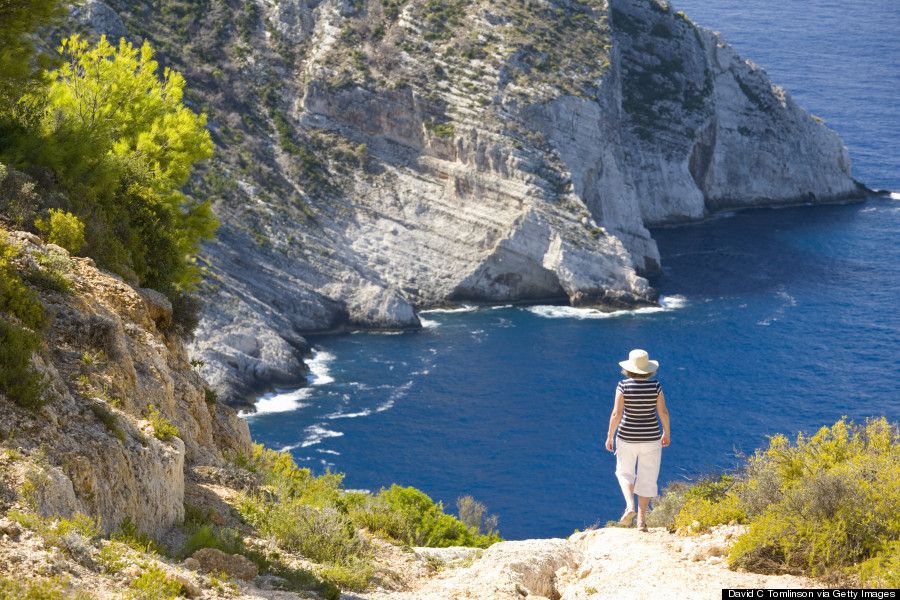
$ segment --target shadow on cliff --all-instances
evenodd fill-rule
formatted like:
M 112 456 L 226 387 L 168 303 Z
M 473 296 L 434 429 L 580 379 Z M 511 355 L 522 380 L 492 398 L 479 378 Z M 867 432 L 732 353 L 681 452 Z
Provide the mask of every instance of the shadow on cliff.
M 651 284 L 663 295 L 729 296 L 776 290 L 788 282 L 841 281 L 845 273 L 871 269 L 868 265 L 829 253 L 824 233 L 831 224 L 837 230 L 857 215 L 861 204 L 839 205 L 777 209 L 757 209 L 728 214 L 700 224 L 652 230 L 652 235 L 658 244 L 662 262 L 662 273 L 650 278 Z

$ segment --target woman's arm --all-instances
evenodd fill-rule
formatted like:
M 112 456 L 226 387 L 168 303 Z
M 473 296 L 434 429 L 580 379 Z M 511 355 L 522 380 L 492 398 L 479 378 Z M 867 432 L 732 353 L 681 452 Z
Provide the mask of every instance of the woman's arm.
M 611 414 L 608 430 L 608 434 L 605 445 L 606 449 L 611 452 L 614 451 L 614 435 L 622 418 L 624 407 L 624 396 L 622 392 L 617 390 L 615 398 L 613 410 Z
M 664 395 L 661 390 L 657 398 L 657 413 L 662 424 L 663 428 L 663 435 L 661 439 L 661 445 L 666 448 L 670 443 L 670 430 L 669 415 L 665 403 Z

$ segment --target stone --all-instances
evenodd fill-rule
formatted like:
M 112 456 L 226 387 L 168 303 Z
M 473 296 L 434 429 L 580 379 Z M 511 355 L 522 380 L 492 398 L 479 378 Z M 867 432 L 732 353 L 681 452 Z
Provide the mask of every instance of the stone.
M 164 329 L 172 325 L 173 307 L 167 296 L 150 288 L 137 288 L 137 291 L 147 304 L 147 309 L 150 317 L 156 324 L 157 328 Z
M 193 598 L 200 597 L 203 592 L 201 586 L 193 579 L 195 578 L 183 573 L 177 572 L 173 574 L 173 578 L 181 584 L 188 596 Z
M 0 520 L 0 532 L 14 539 L 20 535 L 22 530 L 19 524 L 5 517 Z
M 230 577 L 247 581 L 254 579 L 259 574 L 257 565 L 245 557 L 237 554 L 227 554 L 215 548 L 202 548 L 190 556 L 200 564 L 200 568 L 208 572 L 217 573 L 224 573 Z

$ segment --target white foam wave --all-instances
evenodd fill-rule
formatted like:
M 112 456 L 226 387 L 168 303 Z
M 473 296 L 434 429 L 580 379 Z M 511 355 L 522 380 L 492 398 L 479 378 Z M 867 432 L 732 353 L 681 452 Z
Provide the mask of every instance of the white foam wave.
M 370 410 L 364 410 L 359 412 L 353 413 L 334 413 L 325 417 L 330 420 L 345 418 L 355 418 L 368 416 L 372 414 Z
M 398 387 L 391 393 L 390 398 L 391 401 L 398 399 L 404 396 L 412 386 L 413 382 L 412 379 L 404 384 Z
M 420 318 L 420 322 L 423 328 L 427 329 L 439 327 L 440 323 L 436 321 L 422 318 Z
M 383 412 L 392 408 L 394 404 L 394 400 L 390 399 L 376 409 L 375 412 Z
M 563 306 L 556 306 L 538 305 L 527 307 L 527 310 L 541 317 L 548 318 L 567 318 L 583 320 L 586 319 L 594 319 L 609 318 L 628 311 L 606 312 L 591 308 L 582 308 Z
M 477 311 L 479 307 L 470 305 L 464 305 L 458 308 L 450 309 L 431 309 L 422 311 L 418 314 L 441 313 L 447 314 L 452 313 L 459 313 L 472 312 Z
M 259 415 L 295 411 L 310 405 L 301 401 L 310 396 L 311 390 L 308 388 L 302 388 L 294 391 L 279 393 L 270 393 L 258 399 L 255 405 L 255 412 L 249 413 L 240 411 L 238 416 L 245 418 L 250 418 Z
M 327 351 L 317 350 L 314 349 L 312 358 L 307 362 L 310 372 L 308 379 L 310 385 L 322 385 L 334 382 L 334 378 L 330 374 L 330 363 L 335 360 L 335 356 Z
M 505 305 L 501 305 L 493 306 L 492 305 L 491 310 L 495 310 L 512 308 L 513 304 L 507 304 Z
M 890 194 L 890 198 L 896 200 L 900 200 L 900 192 L 893 192 Z
M 345 434 L 342 432 L 334 431 L 326 429 L 318 425 L 313 425 L 305 429 L 306 434 L 306 438 L 300 445 L 300 447 L 308 447 L 319 443 L 325 439 L 333 437 L 340 437 Z
M 334 450 L 324 449 L 317 449 L 316 451 L 320 453 L 338 456 L 340 456 L 340 452 L 338 452 Z
M 672 309 L 672 310 L 684 308 L 687 304 L 687 300 L 684 296 L 676 295 L 671 296 L 661 296 L 659 301 L 662 306 L 667 309 Z
M 675 295 L 660 297 L 660 306 L 652 306 L 629 310 L 602 311 L 598 309 L 563 306 L 540 305 L 527 307 L 528 311 L 545 318 L 566 318 L 582 320 L 591 319 L 605 319 L 637 314 L 650 314 L 683 308 L 687 303 L 687 299 L 682 296 Z

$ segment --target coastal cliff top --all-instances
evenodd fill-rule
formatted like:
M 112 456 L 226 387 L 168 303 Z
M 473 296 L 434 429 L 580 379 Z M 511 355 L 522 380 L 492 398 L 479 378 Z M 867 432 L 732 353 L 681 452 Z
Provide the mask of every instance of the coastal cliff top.
M 726 549 L 744 531 L 741 526 L 723 526 L 704 536 L 682 537 L 669 532 L 664 528 L 654 528 L 645 533 L 632 529 L 613 527 L 576 533 L 567 540 L 525 540 L 497 544 L 481 554 L 469 549 L 469 553 L 454 558 L 452 553 L 458 549 L 416 549 L 416 554 L 406 558 L 407 565 L 428 557 L 433 560 L 447 559 L 436 573 L 417 577 L 408 566 L 402 565 L 398 570 L 405 577 L 403 590 L 387 590 L 366 594 L 342 596 L 351 600 L 407 600 L 557 598 L 561 600 L 621 598 L 626 595 L 637 600 L 667 598 L 719 598 L 723 588 L 768 588 L 777 589 L 822 587 L 808 578 L 786 575 L 762 575 L 741 570 L 731 571 L 722 557 Z

